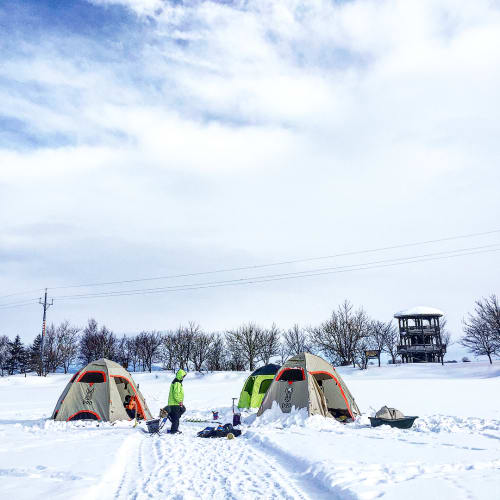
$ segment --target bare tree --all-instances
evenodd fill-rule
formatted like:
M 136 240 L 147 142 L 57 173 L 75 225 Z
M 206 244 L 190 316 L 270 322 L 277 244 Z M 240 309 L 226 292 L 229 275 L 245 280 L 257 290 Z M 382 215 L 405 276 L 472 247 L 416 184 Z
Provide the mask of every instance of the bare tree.
M 175 347 L 175 343 L 173 339 L 175 333 L 171 331 L 167 331 L 163 336 L 162 344 L 160 350 L 160 361 L 161 359 L 163 369 L 169 370 L 173 370 L 174 366 Z
M 118 340 L 117 340 L 115 357 L 115 361 L 128 370 L 130 364 L 132 360 L 132 351 L 131 346 L 130 337 L 126 337 L 125 334 Z
M 370 321 L 367 315 L 362 308 L 354 311 L 353 306 L 350 302 L 346 300 L 332 313 L 331 318 L 323 323 L 318 327 L 311 329 L 311 341 L 319 351 L 323 352 L 330 360 L 343 366 L 351 364 L 356 365 L 356 356 L 359 349 L 361 340 L 368 336 L 369 326 Z
M 82 335 L 80 339 L 79 346 L 79 355 L 80 359 L 83 364 L 87 364 L 94 360 L 99 358 L 98 352 L 99 350 L 97 339 L 99 328 L 96 319 L 90 318 L 87 325 L 83 330 Z
M 2 335 L 1 337 L 0 335 L 0 372 L 2 377 L 4 376 L 4 372 L 7 368 L 7 363 L 9 356 L 9 339 L 6 335 Z
M 378 365 L 380 368 L 380 354 L 384 349 L 385 344 L 386 340 L 386 334 L 387 324 L 381 321 L 375 320 L 370 322 L 369 328 L 369 332 L 368 349 L 379 351 L 378 360 Z
M 149 332 L 143 331 L 138 336 L 136 341 L 138 349 L 139 357 L 142 363 L 144 370 L 152 371 L 152 364 L 158 356 L 163 339 L 159 331 L 153 331 Z
M 498 345 L 500 348 L 500 309 L 498 299 L 493 293 L 486 301 L 486 309 L 485 313 L 487 317 L 494 336 L 496 339 Z
M 494 338 L 497 346 L 497 351 L 500 351 L 500 308 L 498 300 L 496 295 L 492 294 L 489 298 L 484 299 L 480 303 L 479 314 L 482 320 L 482 321 L 486 323 Z
M 201 371 L 203 367 L 209 356 L 213 339 L 212 336 L 202 331 L 198 331 L 193 338 L 193 343 L 190 354 L 190 360 L 193 364 L 195 371 Z
M 399 343 L 399 332 L 396 326 L 391 322 L 387 322 L 385 327 L 384 338 L 384 351 L 390 355 L 394 365 L 396 363 L 396 359 L 398 355 L 397 347 Z
M 367 331 L 367 335 L 361 338 L 356 347 L 356 363 L 360 369 L 367 369 L 369 358 L 366 351 L 376 351 L 378 354 L 377 358 L 379 368 L 381 365 L 381 352 L 389 352 L 394 362 L 397 354 L 397 350 L 398 334 L 397 330 L 393 327 L 391 322 L 384 322 L 377 320 L 373 320 L 368 322 Z
M 452 344 L 451 337 L 451 333 L 448 328 L 447 325 L 447 319 L 443 317 L 440 321 L 440 333 L 441 341 L 443 345 L 448 346 Z
M 201 330 L 200 326 L 193 322 L 189 322 L 187 327 L 181 326 L 169 337 L 172 344 L 172 367 L 178 367 L 185 370 L 189 370 L 189 362 L 194 342 L 194 338 Z
M 56 372 L 57 368 L 61 365 L 61 360 L 60 353 L 58 347 L 57 329 L 52 323 L 46 330 L 44 338 L 43 350 L 44 366 L 44 374 L 51 372 Z
M 288 350 L 284 341 L 283 341 L 280 346 L 279 357 L 280 355 L 281 365 L 282 365 L 285 363 L 289 356 L 289 354 Z
M 71 365 L 76 358 L 78 353 L 78 340 L 79 328 L 70 326 L 69 321 L 65 320 L 56 328 L 56 338 L 59 361 L 60 366 L 62 366 L 66 375 Z
M 248 363 L 244 356 L 244 353 L 240 350 L 232 350 L 228 348 L 227 352 L 226 361 L 226 365 L 225 369 L 229 371 L 241 371 L 245 370 L 248 365 Z
M 87 326 L 83 330 L 79 344 L 79 355 L 80 359 L 83 363 L 87 364 L 94 360 L 102 358 L 106 358 L 111 360 L 115 360 L 117 353 L 117 348 L 118 342 L 114 333 L 105 326 L 103 326 L 99 329 L 97 321 L 94 319 L 89 319 Z
M 354 364 L 358 366 L 362 370 L 367 369 L 369 359 L 367 355 L 367 351 L 374 349 L 373 339 L 367 336 L 360 339 L 355 348 L 354 353 Z
M 115 360 L 116 355 L 117 343 L 117 339 L 114 333 L 107 328 L 106 326 L 102 326 L 99 332 L 98 338 L 99 352 L 99 358 L 104 358 L 112 360 Z
M 134 373 L 139 367 L 140 369 L 140 356 L 137 336 L 135 336 L 128 339 L 127 340 L 127 344 L 128 350 L 130 354 L 131 359 L 130 363 L 132 364 Z
M 293 327 L 285 331 L 283 335 L 284 344 L 285 348 L 286 356 L 291 356 L 299 354 L 305 352 L 311 352 L 311 348 L 309 344 L 309 340 L 307 330 L 301 328 L 298 324 L 294 324 Z
M 470 352 L 476 355 L 487 355 L 491 365 L 492 363 L 492 356 L 500 351 L 500 311 L 498 301 L 494 294 L 490 297 L 477 300 L 474 313 L 469 313 L 468 318 L 463 320 L 464 336 L 460 339 L 460 344 L 467 348 Z
M 261 349 L 258 356 L 259 361 L 266 365 L 270 362 L 271 357 L 278 355 L 280 351 L 281 343 L 281 332 L 277 326 L 273 323 L 270 328 L 262 331 Z
M 239 360 L 242 358 L 252 372 L 255 368 L 255 363 L 261 354 L 263 345 L 263 329 L 253 323 L 248 323 L 235 330 L 231 330 L 226 332 L 227 347 L 233 360 Z
M 212 371 L 220 371 L 228 369 L 228 364 L 226 347 L 224 337 L 221 333 L 211 333 L 211 342 L 206 361 L 206 366 L 207 370 Z

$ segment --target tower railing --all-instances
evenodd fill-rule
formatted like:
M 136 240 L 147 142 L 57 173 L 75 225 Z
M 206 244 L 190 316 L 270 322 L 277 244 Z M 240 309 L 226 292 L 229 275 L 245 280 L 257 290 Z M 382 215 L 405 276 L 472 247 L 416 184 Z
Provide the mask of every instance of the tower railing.
M 414 345 L 397 345 L 397 353 L 408 353 L 423 352 L 427 352 L 446 353 L 446 344 L 437 345 L 419 344 Z

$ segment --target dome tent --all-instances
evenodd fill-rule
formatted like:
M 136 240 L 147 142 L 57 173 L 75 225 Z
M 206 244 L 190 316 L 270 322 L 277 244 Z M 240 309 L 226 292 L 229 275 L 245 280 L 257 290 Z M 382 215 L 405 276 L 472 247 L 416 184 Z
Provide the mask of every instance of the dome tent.
M 309 353 L 302 353 L 291 358 L 285 363 L 276 376 L 264 398 L 257 414 L 259 416 L 276 402 L 284 413 L 289 413 L 293 407 L 296 409 L 307 408 L 309 415 L 321 415 L 325 417 L 332 417 L 342 420 L 353 420 L 361 413 L 353 397 L 342 378 L 330 364 L 320 357 Z
M 275 364 L 269 364 L 255 370 L 246 380 L 240 395 L 240 398 L 238 404 L 238 408 L 259 408 L 260 405 L 280 366 Z
M 85 420 L 112 421 L 130 419 L 124 407 L 125 396 L 135 396 L 137 403 L 137 414 L 139 418 L 148 419 L 152 418 L 144 398 L 138 388 L 129 372 L 117 363 L 104 358 L 92 362 L 73 376 L 62 393 L 54 409 L 52 419 L 60 421 Z

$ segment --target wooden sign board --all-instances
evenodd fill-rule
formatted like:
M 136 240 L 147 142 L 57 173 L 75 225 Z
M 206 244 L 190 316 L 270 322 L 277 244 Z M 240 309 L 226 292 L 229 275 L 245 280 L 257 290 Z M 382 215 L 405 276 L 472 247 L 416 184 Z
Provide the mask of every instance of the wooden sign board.
M 365 353 L 366 358 L 378 358 L 380 355 L 380 350 L 366 350 Z

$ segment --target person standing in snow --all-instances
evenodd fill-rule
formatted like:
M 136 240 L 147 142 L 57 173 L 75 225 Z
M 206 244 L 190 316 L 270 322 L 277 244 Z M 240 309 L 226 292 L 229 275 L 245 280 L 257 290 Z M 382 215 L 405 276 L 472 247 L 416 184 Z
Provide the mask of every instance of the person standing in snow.
M 168 417 L 171 422 L 170 434 L 178 433 L 179 423 L 180 417 L 185 413 L 186 409 L 183 403 L 184 401 L 184 391 L 182 383 L 184 378 L 187 374 L 183 369 L 179 369 L 176 374 L 176 378 L 172 382 L 170 388 L 168 402 Z

